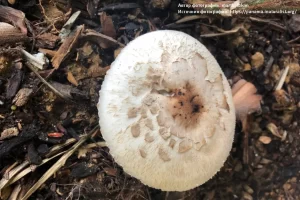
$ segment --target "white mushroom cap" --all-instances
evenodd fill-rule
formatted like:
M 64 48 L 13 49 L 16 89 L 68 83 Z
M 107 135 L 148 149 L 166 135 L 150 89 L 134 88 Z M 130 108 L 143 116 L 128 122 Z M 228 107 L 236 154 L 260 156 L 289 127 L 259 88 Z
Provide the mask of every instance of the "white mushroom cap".
M 230 87 L 219 65 L 204 45 L 192 37 L 182 32 L 166 30 L 148 33 L 138 37 L 124 48 L 111 66 L 102 85 L 98 106 L 102 136 L 106 141 L 112 155 L 117 163 L 123 167 L 124 171 L 148 186 L 166 191 L 183 191 L 191 189 L 204 183 L 217 173 L 223 165 L 228 156 L 232 146 L 235 126 L 235 112 Z

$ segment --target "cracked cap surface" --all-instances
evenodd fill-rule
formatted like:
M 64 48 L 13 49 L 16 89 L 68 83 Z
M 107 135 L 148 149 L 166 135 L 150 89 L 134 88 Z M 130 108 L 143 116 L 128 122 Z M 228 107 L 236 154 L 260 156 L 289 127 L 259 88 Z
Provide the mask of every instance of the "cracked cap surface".
M 219 65 L 204 45 L 192 37 L 182 32 L 166 30 L 148 33 L 138 37 L 127 45 L 112 64 L 102 85 L 98 107 L 100 122 L 101 132 L 116 162 L 123 167 L 124 171 L 148 186 L 166 191 L 183 191 L 191 189 L 204 183 L 217 173 L 223 165 L 228 156 L 232 146 L 235 124 L 235 114 L 230 87 Z

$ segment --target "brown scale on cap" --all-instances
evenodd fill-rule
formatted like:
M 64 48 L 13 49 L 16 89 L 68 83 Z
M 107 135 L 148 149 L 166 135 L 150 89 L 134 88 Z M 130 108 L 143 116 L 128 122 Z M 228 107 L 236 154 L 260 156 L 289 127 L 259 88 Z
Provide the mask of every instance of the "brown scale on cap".
M 169 97 L 169 101 L 170 101 L 168 109 L 173 118 L 178 125 L 187 128 L 193 128 L 199 123 L 199 119 L 204 108 L 202 101 L 201 102 L 200 94 L 196 92 L 196 89 L 189 83 L 187 83 L 184 88 L 174 89 L 171 92 L 172 95 Z

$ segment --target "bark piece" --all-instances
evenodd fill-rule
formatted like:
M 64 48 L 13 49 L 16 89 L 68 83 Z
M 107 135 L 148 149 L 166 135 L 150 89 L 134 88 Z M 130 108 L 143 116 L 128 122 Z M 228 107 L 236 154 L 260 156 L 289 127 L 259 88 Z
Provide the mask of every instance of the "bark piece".
M 78 38 L 83 30 L 84 28 L 83 24 L 82 26 L 79 26 L 76 30 L 71 33 L 69 37 L 65 39 L 63 43 L 55 54 L 53 58 L 52 59 L 52 64 L 55 69 L 58 69 L 62 62 L 65 60 L 72 50 L 74 50 L 75 45 L 77 42 Z
M 7 6 L 1 6 L 0 4 L 0 21 L 1 21 L 13 24 L 14 26 L 19 28 L 23 34 L 27 35 L 27 29 L 25 23 L 26 17 L 25 19 L 25 14 L 21 11 L 15 9 Z
M 23 33 L 19 30 L 13 26 L 7 23 L 1 22 L 0 23 L 0 36 L 1 34 L 0 41 L 0 45 L 11 43 L 23 42 L 28 40 L 28 39 L 27 35 Z

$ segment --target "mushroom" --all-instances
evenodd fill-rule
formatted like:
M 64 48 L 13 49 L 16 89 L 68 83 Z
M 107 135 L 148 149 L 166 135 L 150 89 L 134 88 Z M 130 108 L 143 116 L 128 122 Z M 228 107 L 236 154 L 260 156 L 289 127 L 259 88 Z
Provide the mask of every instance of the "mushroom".
M 106 141 L 111 154 L 117 163 L 129 174 L 148 186 L 166 191 L 185 191 L 201 185 L 211 178 L 220 170 L 228 156 L 232 146 L 236 121 L 234 105 L 230 86 L 217 62 L 204 45 L 192 37 L 182 32 L 166 30 L 161 30 L 142 35 L 129 43 L 121 52 L 113 63 L 105 78 L 100 91 L 100 98 L 97 106 L 102 136 Z
M 236 109 L 236 113 L 237 119 L 241 121 L 243 127 L 243 131 L 246 131 L 247 124 L 247 120 L 246 120 L 248 115 L 254 112 L 260 111 L 261 110 L 260 101 L 262 100 L 262 96 L 257 94 L 256 95 L 257 90 L 255 86 L 251 83 L 243 79 L 241 79 L 235 83 L 232 88 L 232 93 L 233 97 L 234 105 Z

